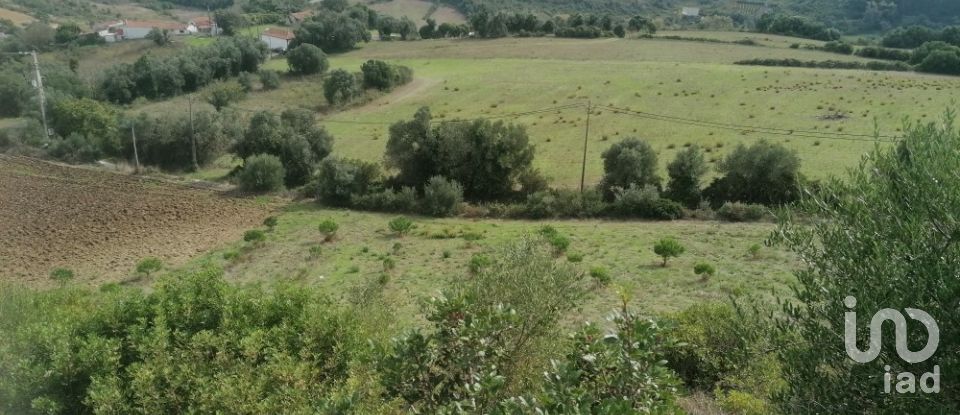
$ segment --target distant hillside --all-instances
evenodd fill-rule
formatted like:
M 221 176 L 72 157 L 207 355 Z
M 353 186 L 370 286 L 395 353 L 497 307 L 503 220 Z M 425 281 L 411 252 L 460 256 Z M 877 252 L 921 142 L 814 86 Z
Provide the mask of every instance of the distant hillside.
M 682 7 L 700 7 L 702 15 L 723 15 L 749 19 L 765 12 L 799 15 L 815 19 L 828 25 L 851 31 L 874 31 L 907 24 L 921 24 L 935 26 L 960 24 L 960 1 L 956 0 L 439 0 L 444 3 L 449 4 L 467 14 L 482 5 L 494 10 L 536 12 L 547 14 L 588 13 L 626 15 L 642 13 L 661 17 L 678 16 Z

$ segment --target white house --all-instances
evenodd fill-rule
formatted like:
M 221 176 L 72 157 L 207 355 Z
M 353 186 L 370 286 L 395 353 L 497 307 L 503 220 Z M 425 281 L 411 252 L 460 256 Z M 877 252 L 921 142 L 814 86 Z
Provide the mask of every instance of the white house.
M 171 35 L 184 35 L 197 33 L 198 29 L 192 24 L 187 24 L 165 21 L 151 21 L 125 20 L 124 23 L 115 30 L 124 39 L 143 39 L 155 28 L 163 30 L 168 30 Z
M 698 19 L 700 16 L 700 7 L 683 7 L 681 11 L 681 15 L 685 18 Z
M 281 29 L 267 28 L 261 35 L 260 39 L 265 42 L 270 50 L 286 51 L 291 42 L 295 37 L 294 33 L 290 31 Z

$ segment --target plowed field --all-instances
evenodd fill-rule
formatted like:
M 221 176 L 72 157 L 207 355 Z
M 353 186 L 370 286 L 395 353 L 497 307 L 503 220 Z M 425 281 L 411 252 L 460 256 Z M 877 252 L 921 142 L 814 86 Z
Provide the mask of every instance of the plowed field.
M 0 156 L 0 279 L 34 285 L 50 285 L 48 274 L 54 268 L 65 267 L 76 271 L 76 283 L 92 284 L 129 279 L 137 262 L 146 257 L 158 257 L 171 266 L 181 264 L 200 253 L 240 238 L 244 230 L 258 225 L 269 213 L 269 207 L 250 199 L 237 198 L 222 192 L 154 179 L 62 165 L 28 158 Z

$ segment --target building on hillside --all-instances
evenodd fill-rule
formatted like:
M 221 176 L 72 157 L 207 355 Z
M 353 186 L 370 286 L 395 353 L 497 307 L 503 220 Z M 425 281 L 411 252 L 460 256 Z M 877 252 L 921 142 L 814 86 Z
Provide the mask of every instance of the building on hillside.
M 261 35 L 260 39 L 267 44 L 268 48 L 273 51 L 285 52 L 289 46 L 291 41 L 295 38 L 294 33 L 288 30 L 272 28 L 267 28 Z
M 198 33 L 201 33 L 215 35 L 220 35 L 220 30 L 217 25 L 216 21 L 207 16 L 200 16 L 191 20 L 189 23 L 196 27 Z
M 686 19 L 700 19 L 700 12 L 702 10 L 698 7 L 683 7 L 681 11 L 681 16 Z
M 297 12 L 289 14 L 287 19 L 290 25 L 296 26 L 300 24 L 308 18 L 312 16 L 315 13 L 311 10 L 307 10 L 305 11 Z
M 107 43 L 113 43 L 118 41 L 122 39 L 119 33 L 116 32 L 111 29 L 104 29 L 97 32 L 97 35 L 103 39 Z
M 185 35 L 197 33 L 197 29 L 195 25 L 166 21 L 151 21 L 125 20 L 123 24 L 114 31 L 119 34 L 122 39 L 144 39 L 154 28 L 168 31 L 172 35 Z

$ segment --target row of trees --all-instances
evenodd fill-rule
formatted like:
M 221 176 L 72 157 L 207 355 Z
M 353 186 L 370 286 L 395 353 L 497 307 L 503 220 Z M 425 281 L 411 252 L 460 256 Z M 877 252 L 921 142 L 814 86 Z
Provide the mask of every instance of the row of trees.
M 951 26 L 939 30 L 924 26 L 913 25 L 899 28 L 893 30 L 884 35 L 881 42 L 884 47 L 911 49 L 916 48 L 928 42 L 938 41 L 960 47 L 960 26 Z
M 98 84 L 98 93 L 105 99 L 114 103 L 127 104 L 140 97 L 151 99 L 169 97 L 185 93 L 193 92 L 215 81 L 237 76 L 242 72 L 255 73 L 268 55 L 267 46 L 258 40 L 241 37 L 220 38 L 214 43 L 205 47 L 187 49 L 170 56 L 160 58 L 145 54 L 133 64 L 122 63 L 106 69 Z
M 493 13 L 485 7 L 481 7 L 469 16 L 469 22 L 478 37 L 489 38 L 505 37 L 512 34 L 521 36 L 554 34 L 559 37 L 568 37 L 591 38 L 606 36 L 616 36 L 623 37 L 629 31 L 651 33 L 656 33 L 656 27 L 652 20 L 644 16 L 637 15 L 625 20 L 608 15 L 582 14 L 572 14 L 566 18 L 558 17 L 542 21 L 534 14 L 515 13 L 511 15 L 504 13 Z
M 760 32 L 827 41 L 839 40 L 842 34 L 840 31 L 834 28 L 828 28 L 822 24 L 803 17 L 773 14 L 765 14 L 758 19 L 756 23 L 756 30 Z

